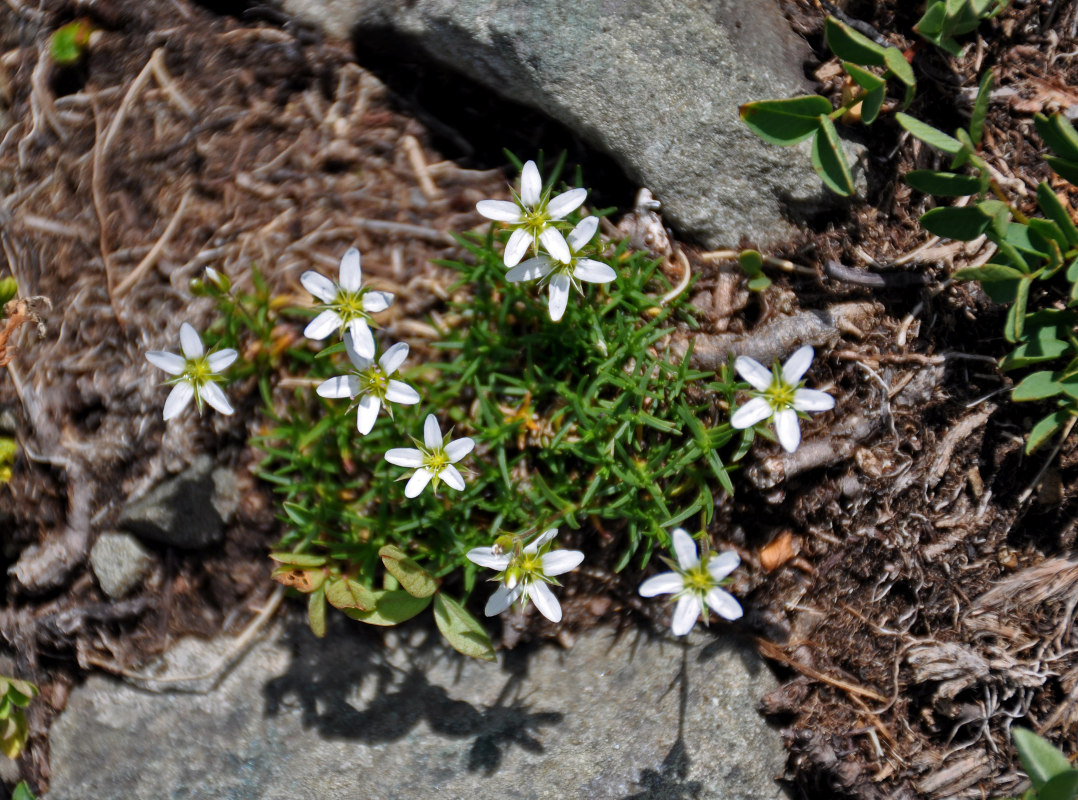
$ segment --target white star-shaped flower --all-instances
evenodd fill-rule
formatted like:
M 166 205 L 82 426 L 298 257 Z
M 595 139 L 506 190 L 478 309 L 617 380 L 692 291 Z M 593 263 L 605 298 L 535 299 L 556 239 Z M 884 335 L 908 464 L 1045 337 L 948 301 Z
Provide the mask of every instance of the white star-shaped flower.
M 377 363 L 360 355 L 356 350 L 350 332 L 345 331 L 344 342 L 348 357 L 355 368 L 353 373 L 328 379 L 317 387 L 317 394 L 326 398 L 359 398 L 357 414 L 357 428 L 360 434 L 367 435 L 372 429 L 382 404 L 387 404 L 387 411 L 389 402 L 412 406 L 421 400 L 416 390 L 404 382 L 389 378 L 399 368 L 407 356 L 410 347 L 405 343 L 398 343 L 387 349 Z
M 322 311 L 305 327 L 304 334 L 307 338 L 318 341 L 323 340 L 335 331 L 351 333 L 355 349 L 363 358 L 374 359 L 375 343 L 370 327 L 372 314 L 385 310 L 393 302 L 393 293 L 374 291 L 362 287 L 361 258 L 359 250 L 353 247 L 347 250 L 341 260 L 339 270 L 339 282 L 335 283 L 317 272 L 307 271 L 302 274 L 300 280 L 305 289 L 322 302 Z
M 597 217 L 591 216 L 584 219 L 570 232 L 567 242 L 568 258 L 555 259 L 545 254 L 528 260 L 508 270 L 506 277 L 510 282 L 530 281 L 538 279 L 548 281 L 549 311 L 551 320 L 557 322 L 563 317 L 571 287 L 582 293 L 579 281 L 594 283 L 608 283 L 616 278 L 616 273 L 611 267 L 594 259 L 579 257 L 579 253 L 591 242 L 597 231 L 599 222 Z
M 540 244 L 553 256 L 560 261 L 568 261 L 571 256 L 563 235 L 552 224 L 578 208 L 585 200 L 588 191 L 582 188 L 573 189 L 551 198 L 548 192 L 542 191 L 542 181 L 535 163 L 529 160 L 522 169 L 520 193 L 511 201 L 485 200 L 477 203 L 476 211 L 486 218 L 508 224 L 513 230 L 504 252 L 504 264 L 508 267 L 516 266 L 530 247 L 537 255 Z
M 694 540 L 684 529 L 673 530 L 672 541 L 677 563 L 664 559 L 674 570 L 646 579 L 638 590 L 643 597 L 652 597 L 661 594 L 673 594 L 676 602 L 671 625 L 672 633 L 679 636 L 688 634 L 702 613 L 706 625 L 708 607 L 720 616 L 731 621 L 741 618 L 743 610 L 735 598 L 720 587 L 728 576 L 740 563 L 740 558 L 734 550 L 721 553 L 706 552 L 703 561 L 699 558 Z
M 730 422 L 731 426 L 738 429 L 748 428 L 773 417 L 776 435 L 782 447 L 788 452 L 794 452 L 800 444 L 801 435 L 797 413 L 827 411 L 834 407 L 836 400 L 824 391 L 803 388 L 801 379 L 811 364 L 814 353 L 812 347 L 806 345 L 797 350 L 779 369 L 777 363 L 771 371 L 750 357 L 737 357 L 734 368 L 757 391 L 758 395 L 735 411 Z
M 478 565 L 498 570 L 499 574 L 493 579 L 501 584 L 485 605 L 485 615 L 490 616 L 500 614 L 518 600 L 523 608 L 530 599 L 547 619 L 556 623 L 562 619 L 561 606 L 548 585 L 560 585 L 554 578 L 575 569 L 584 559 L 583 553 L 575 550 L 551 549 L 548 545 L 558 533 L 554 527 L 544 532 L 531 543 L 521 548 L 521 541 L 511 536 L 499 537 L 494 546 L 475 548 L 467 553 L 467 558 Z
M 150 363 L 175 377 L 167 382 L 174 385 L 165 403 L 163 416 L 166 421 L 176 416 L 194 399 L 200 416 L 204 402 L 225 415 L 231 415 L 234 411 L 223 391 L 216 382 L 224 379 L 218 375 L 238 358 L 236 350 L 228 348 L 206 355 L 200 336 L 190 324 L 184 322 L 180 329 L 180 346 L 182 355 L 161 351 L 146 352 L 146 358 Z
M 435 492 L 439 482 L 443 482 L 452 488 L 461 491 L 465 489 L 465 482 L 460 472 L 454 465 L 474 449 L 474 440 L 466 437 L 447 442 L 443 437 L 436 417 L 432 414 L 426 417 L 424 425 L 424 440 L 421 446 L 416 440 L 417 448 L 394 448 L 385 453 L 384 459 L 394 465 L 416 469 L 405 486 L 405 496 L 410 499 L 419 495 L 428 483 L 433 482 Z

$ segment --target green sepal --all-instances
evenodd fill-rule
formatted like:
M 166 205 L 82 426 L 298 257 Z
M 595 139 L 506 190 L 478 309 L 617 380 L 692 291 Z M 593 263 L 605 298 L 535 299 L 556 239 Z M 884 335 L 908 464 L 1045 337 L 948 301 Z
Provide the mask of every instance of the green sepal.
M 393 626 L 412 618 L 424 610 L 431 602 L 431 596 L 418 598 L 401 589 L 373 591 L 376 601 L 374 611 L 362 611 L 358 609 L 344 609 L 344 613 L 352 619 L 379 626 Z
M 385 545 L 379 551 L 379 555 L 388 571 L 398 580 L 400 584 L 408 593 L 417 598 L 425 598 L 434 594 L 438 587 L 438 581 L 416 562 L 410 558 L 398 547 L 391 545 Z
M 440 593 L 434 598 L 434 617 L 439 630 L 450 645 L 464 655 L 486 661 L 496 661 L 495 651 L 488 634 L 480 623 L 457 601 Z
M 740 106 L 739 114 L 743 122 L 759 137 L 770 144 L 785 146 L 796 144 L 812 136 L 819 128 L 819 116 L 832 113 L 833 109 L 829 99 L 816 95 L 784 99 L 755 101 Z
M 819 119 L 819 129 L 813 140 L 811 155 L 813 167 L 826 186 L 840 196 L 850 196 L 855 190 L 852 177 L 841 142 L 833 122 L 829 117 L 821 115 Z

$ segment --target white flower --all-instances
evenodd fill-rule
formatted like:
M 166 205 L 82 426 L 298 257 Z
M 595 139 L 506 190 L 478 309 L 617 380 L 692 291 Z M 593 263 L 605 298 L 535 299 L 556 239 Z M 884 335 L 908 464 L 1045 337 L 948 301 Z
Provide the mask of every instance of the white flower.
M 226 415 L 231 415 L 234 410 L 217 382 L 224 379 L 216 375 L 233 363 L 238 355 L 235 349 L 226 348 L 206 356 L 200 336 L 190 324 L 184 322 L 180 329 L 180 345 L 183 356 L 161 350 L 146 352 L 147 361 L 175 377 L 169 382 L 175 385 L 165 402 L 163 417 L 167 421 L 180 413 L 194 397 L 200 415 L 202 411 L 204 402 Z
M 822 391 L 803 388 L 801 379 L 811 364 L 814 350 L 808 345 L 799 348 L 779 369 L 777 363 L 771 371 L 753 359 L 743 356 L 737 358 L 734 365 L 736 370 L 759 394 L 737 410 L 729 421 L 732 427 L 740 429 L 748 428 L 773 417 L 775 430 L 781 446 L 788 452 L 794 452 L 800 444 L 801 436 L 797 412 L 817 412 L 831 410 L 835 404 L 834 398 Z
M 542 181 L 535 163 L 529 160 L 522 169 L 520 195 L 514 194 L 514 201 L 483 200 L 476 204 L 477 213 L 489 219 L 506 223 L 514 229 L 506 246 L 503 263 L 508 267 L 516 266 L 530 246 L 537 255 L 540 242 L 549 254 L 561 261 L 568 261 L 571 256 L 562 234 L 550 223 L 560 220 L 584 203 L 588 191 L 579 187 L 550 198 L 549 191 L 542 192 Z
M 321 341 L 337 330 L 350 332 L 357 352 L 364 358 L 373 359 L 375 352 L 374 338 L 370 329 L 371 314 L 385 310 L 393 301 L 393 293 L 364 289 L 361 284 L 361 259 L 359 250 L 354 247 L 347 250 L 340 262 L 339 282 L 335 283 L 315 271 L 304 272 L 300 279 L 305 289 L 322 302 L 322 310 L 306 327 L 303 334 L 309 339 Z
M 540 279 L 549 281 L 549 311 L 551 320 L 557 322 L 563 317 L 571 285 L 581 292 L 579 281 L 594 283 L 608 283 L 616 278 L 616 273 L 610 266 L 589 258 L 581 258 L 577 255 L 594 237 L 599 225 L 598 218 L 592 216 L 584 219 L 569 233 L 567 244 L 568 257 L 555 259 L 548 255 L 540 255 L 509 269 L 506 276 L 508 281 L 515 282 Z
M 464 478 L 454 465 L 474 449 L 474 440 L 466 437 L 448 442 L 444 440 L 436 417 L 432 414 L 426 417 L 424 425 L 424 442 L 418 449 L 408 448 L 394 448 L 385 453 L 385 460 L 394 465 L 416 469 L 405 486 L 405 497 L 413 498 L 420 494 L 427 484 L 433 480 L 435 491 L 440 480 L 459 492 L 465 489 Z
M 640 586 L 639 593 L 646 598 L 661 594 L 673 594 L 676 602 L 671 625 L 673 634 L 680 636 L 688 633 L 702 613 L 706 624 L 708 607 L 720 616 L 731 621 L 740 618 L 743 613 L 741 606 L 733 596 L 720 587 L 729 574 L 739 565 L 740 559 L 736 552 L 728 551 L 718 554 L 706 551 L 703 560 L 698 557 L 696 544 L 686 531 L 680 528 L 673 531 L 672 538 L 677 564 L 664 559 L 675 570 L 650 577 Z
M 562 615 L 561 606 L 547 584 L 560 585 L 553 577 L 573 570 L 583 561 L 584 555 L 581 551 L 558 549 L 553 551 L 548 545 L 558 532 L 554 527 L 544 532 L 530 544 L 522 548 L 520 540 L 510 536 L 499 537 L 494 546 L 475 548 L 467 553 L 467 558 L 478 565 L 498 570 L 499 574 L 493 579 L 502 583 L 485 605 L 485 615 L 490 616 L 499 615 L 519 599 L 522 608 L 531 599 L 542 614 L 552 622 L 560 622 Z
M 355 368 L 352 374 L 330 378 L 317 387 L 317 394 L 326 398 L 359 398 L 357 417 L 357 430 L 364 436 L 372 429 L 382 403 L 394 402 L 404 405 L 412 405 L 420 402 L 420 396 L 413 387 L 388 377 L 396 372 L 407 356 L 410 347 L 405 343 L 397 343 L 385 351 L 377 363 L 360 355 L 356 350 L 350 332 L 345 331 L 344 341 L 348 357 Z

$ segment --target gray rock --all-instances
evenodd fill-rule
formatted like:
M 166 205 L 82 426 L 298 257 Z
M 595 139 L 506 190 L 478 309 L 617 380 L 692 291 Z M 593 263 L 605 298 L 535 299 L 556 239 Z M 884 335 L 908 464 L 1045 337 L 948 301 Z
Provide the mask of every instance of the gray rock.
M 119 532 L 105 532 L 100 535 L 91 550 L 90 555 L 91 566 L 99 585 L 106 595 L 113 599 L 121 598 L 142 581 L 152 568 L 154 561 L 152 554 L 143 547 L 133 536 Z
M 120 527 L 144 539 L 183 548 L 196 549 L 221 541 L 224 521 L 215 501 L 215 483 L 212 459 L 204 454 L 197 457 L 189 468 L 175 476 L 164 481 L 143 497 L 125 506 L 118 522 Z
M 457 72 L 514 101 L 542 111 L 614 158 L 632 181 L 649 188 L 662 203 L 666 220 L 681 233 L 711 247 L 735 246 L 742 235 L 764 245 L 786 239 L 792 231 L 783 214 L 800 217 L 833 206 L 836 197 L 827 193 L 811 168 L 808 142 L 794 148 L 773 147 L 757 139 L 738 118 L 738 107 L 748 101 L 793 96 L 810 90 L 800 67 L 808 47 L 792 32 L 774 0 L 517 0 L 280 0 L 284 9 L 342 38 L 355 33 L 361 56 L 364 42 L 392 36 L 403 58 L 423 58 Z
M 442 648 L 437 633 L 415 624 L 387 633 L 385 647 L 376 633 L 337 616 L 326 639 L 316 641 L 298 620 L 278 629 L 271 641 L 259 644 L 212 693 L 204 695 L 151 695 L 96 675 L 75 691 L 51 730 L 52 800 L 117 797 L 127 800 L 228 800 L 318 798 L 325 800 L 440 798 L 586 800 L 669 798 L 776 800 L 786 796 L 773 779 L 782 772 L 785 754 L 778 734 L 764 723 L 756 710 L 757 697 L 775 687 L 774 679 L 752 650 L 725 638 L 696 633 L 688 643 L 602 629 L 583 634 L 570 652 L 547 646 L 501 653 L 497 665 L 468 660 Z M 167 672 L 200 673 L 227 644 L 185 640 L 170 652 Z

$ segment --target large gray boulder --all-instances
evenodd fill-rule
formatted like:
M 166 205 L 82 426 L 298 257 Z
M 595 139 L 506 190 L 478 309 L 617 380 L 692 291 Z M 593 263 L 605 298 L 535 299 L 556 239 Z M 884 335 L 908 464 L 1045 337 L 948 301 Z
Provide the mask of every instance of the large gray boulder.
M 792 230 L 785 217 L 815 212 L 834 202 L 811 169 L 807 143 L 797 148 L 777 148 L 761 142 L 739 121 L 738 107 L 747 101 L 803 94 L 809 88 L 800 66 L 808 48 L 792 31 L 773 0 L 380 0 L 279 0 L 287 12 L 322 25 L 329 34 L 374 42 L 381 32 L 401 44 L 395 49 L 411 61 L 421 56 L 562 122 L 619 164 L 631 180 L 651 190 L 663 206 L 665 219 L 682 234 L 710 247 L 734 246 L 743 235 L 763 245 L 785 239 Z M 512 119 L 496 119 L 491 125 L 512 126 Z
M 600 629 L 581 635 L 569 652 L 548 645 L 500 653 L 497 665 L 469 660 L 445 649 L 431 627 L 414 623 L 382 635 L 337 616 L 326 639 L 317 641 L 298 619 L 254 649 L 214 691 L 205 695 L 149 694 L 98 676 L 72 692 L 67 708 L 51 728 L 52 800 L 83 800 L 87 798 L 231 800 L 474 798 L 625 800 L 779 800 L 786 796 L 773 778 L 782 774 L 785 756 L 780 736 L 763 721 L 756 709 L 757 698 L 775 687 L 775 680 L 750 648 L 710 634 L 694 634 L 687 642 Z M 228 643 L 184 640 L 170 652 L 166 673 L 200 674 Z

